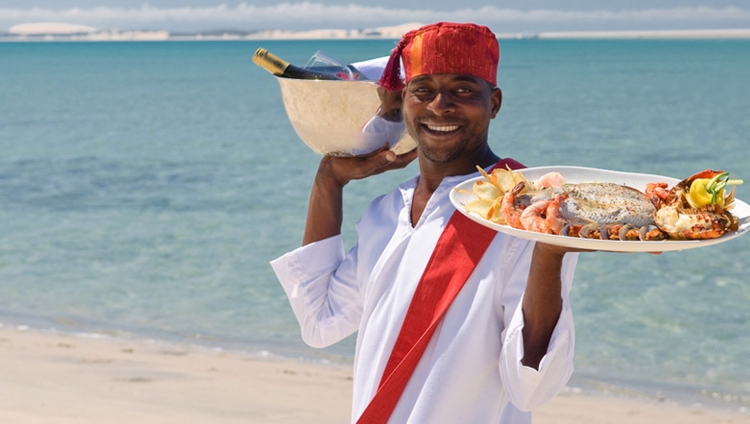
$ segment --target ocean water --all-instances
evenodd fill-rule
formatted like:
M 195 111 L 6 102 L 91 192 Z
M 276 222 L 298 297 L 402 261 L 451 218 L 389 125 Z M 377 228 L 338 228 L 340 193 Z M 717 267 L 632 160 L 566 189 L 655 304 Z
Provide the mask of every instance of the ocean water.
M 395 43 L 389 40 L 362 41 L 74 43 L 0 43 L 0 321 L 5 326 L 27 326 L 34 329 L 167 340 L 317 361 L 350 362 L 355 344 L 352 337 L 322 352 L 303 346 L 293 314 L 267 262 L 300 244 L 310 184 L 319 158 L 300 142 L 285 116 L 277 82 L 250 61 L 259 45 L 300 65 L 318 49 L 350 62 L 387 54 Z M 490 139 L 495 151 L 533 166 L 575 165 L 685 177 L 705 168 L 724 169 L 749 180 L 750 40 L 501 40 L 499 83 L 504 93 L 503 108 L 492 125 Z M 571 297 L 577 324 L 576 371 L 570 386 L 601 393 L 748 409 L 750 402 L 750 237 L 744 236 L 713 247 L 659 255 L 595 253 L 582 255 Z M 414 163 L 407 169 L 352 183 L 346 192 L 344 234 L 353 244 L 353 226 L 368 200 L 416 173 Z M 738 198 L 750 201 L 750 183 L 737 189 Z

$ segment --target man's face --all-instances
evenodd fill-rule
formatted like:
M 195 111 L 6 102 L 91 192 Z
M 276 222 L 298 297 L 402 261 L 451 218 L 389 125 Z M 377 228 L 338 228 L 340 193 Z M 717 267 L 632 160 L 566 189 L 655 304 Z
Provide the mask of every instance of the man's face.
M 483 147 L 487 140 L 490 120 L 495 117 L 500 108 L 502 97 L 501 91 L 493 87 L 486 81 L 477 77 L 461 74 L 434 74 L 418 76 L 412 79 L 403 91 L 403 113 L 407 130 L 413 139 L 417 141 L 421 154 L 428 160 L 444 163 L 449 162 Z

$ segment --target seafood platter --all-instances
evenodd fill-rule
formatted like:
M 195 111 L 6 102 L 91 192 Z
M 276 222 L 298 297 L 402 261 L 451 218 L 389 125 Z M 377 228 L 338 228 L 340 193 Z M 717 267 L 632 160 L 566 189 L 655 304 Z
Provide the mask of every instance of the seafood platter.
M 734 187 L 744 182 L 723 171 L 705 170 L 682 180 L 658 175 L 622 172 L 592 168 L 565 166 L 550 166 L 518 170 L 496 169 L 488 173 L 479 168 L 482 175 L 460 183 L 450 192 L 450 199 L 457 210 L 479 224 L 517 237 L 574 248 L 618 252 L 658 252 L 680 250 L 709 246 L 738 237 L 750 229 L 750 205 L 734 197 Z

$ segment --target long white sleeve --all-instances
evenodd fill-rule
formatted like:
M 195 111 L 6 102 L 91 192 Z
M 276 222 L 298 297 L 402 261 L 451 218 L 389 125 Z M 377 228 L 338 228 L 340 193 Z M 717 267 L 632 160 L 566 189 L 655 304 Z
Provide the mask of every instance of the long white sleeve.
M 521 410 L 529 411 L 551 401 L 567 383 L 573 371 L 573 364 L 575 337 L 573 318 L 569 300 L 569 295 L 578 254 L 566 254 L 561 275 L 563 307 L 556 326 L 551 337 L 547 352 L 540 362 L 538 370 L 523 365 L 521 361 L 524 355 L 524 343 L 522 331 L 524 326 L 524 319 L 522 310 L 523 292 L 517 299 L 512 300 L 517 306 L 512 312 L 504 337 L 500 360 L 500 373 L 510 401 L 515 406 Z M 512 278 L 523 279 L 527 277 L 524 266 L 517 266 Z M 506 293 L 512 298 L 516 298 L 516 293 Z M 509 285 L 509 290 L 513 290 L 513 285 Z M 528 261 L 531 255 L 527 253 Z M 529 250 L 534 248 L 530 245 Z
M 348 267 L 342 265 L 345 261 L 343 241 L 340 235 L 295 249 L 270 263 L 286 293 L 294 313 L 299 323 L 303 340 L 312 347 L 326 347 L 343 339 L 357 330 L 362 310 L 362 303 L 359 288 Z M 356 256 L 356 251 L 351 251 L 350 256 Z

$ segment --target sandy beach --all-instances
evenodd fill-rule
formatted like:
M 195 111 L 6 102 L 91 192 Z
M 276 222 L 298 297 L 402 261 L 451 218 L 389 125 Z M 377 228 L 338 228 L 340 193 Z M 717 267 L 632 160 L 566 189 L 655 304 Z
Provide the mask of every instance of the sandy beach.
M 85 337 L 34 331 L 5 326 L 0 333 L 0 422 L 20 424 L 64 423 L 290 423 L 347 423 L 349 415 L 351 372 L 348 366 L 315 364 L 268 358 L 257 358 L 230 352 L 149 341 Z M 551 403 L 535 412 L 535 424 L 583 424 L 622 423 L 661 424 L 750 423 L 750 415 L 690 406 L 579 394 L 572 391 L 561 395 Z

